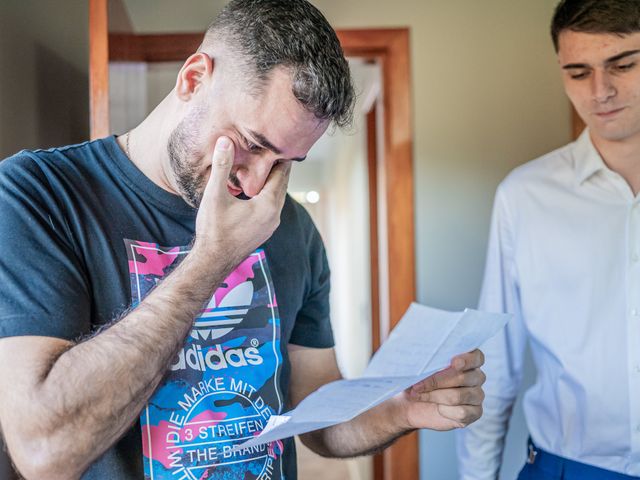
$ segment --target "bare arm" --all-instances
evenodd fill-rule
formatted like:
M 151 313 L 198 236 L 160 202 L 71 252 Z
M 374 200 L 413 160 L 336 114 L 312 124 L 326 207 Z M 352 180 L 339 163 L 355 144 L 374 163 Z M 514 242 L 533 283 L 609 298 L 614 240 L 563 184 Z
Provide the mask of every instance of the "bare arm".
M 237 200 L 227 192 L 226 182 L 233 160 L 233 147 L 217 150 L 213 157 L 212 173 L 205 191 L 196 222 L 196 237 L 193 248 L 176 270 L 169 275 L 137 307 L 115 324 L 86 341 L 78 344 L 46 337 L 15 337 L 0 340 L 0 423 L 13 461 L 26 478 L 77 478 L 129 428 L 160 381 L 191 328 L 193 320 L 217 287 L 239 262 L 268 238 L 277 226 L 285 196 L 289 167 L 283 164 L 275 167 L 261 194 L 248 201 Z
M 192 320 L 206 300 L 207 291 L 194 285 L 216 286 L 224 276 L 222 269 L 210 273 L 201 267 L 196 255 L 186 257 L 182 265 L 154 290 L 141 305 L 113 326 L 85 342 L 74 344 L 63 340 L 44 337 L 13 337 L 0 340 L 0 374 L 1 378 L 0 413 L 3 429 L 14 463 L 27 478 L 36 478 L 44 471 L 47 478 L 77 478 L 93 461 L 116 441 L 135 420 L 139 412 L 160 381 L 169 363 L 189 331 Z
M 320 455 L 331 457 L 350 457 L 375 453 L 387 447 L 396 439 L 404 434 L 419 428 L 446 430 L 463 427 L 478 419 L 483 411 L 481 406 L 484 396 L 481 386 L 485 379 L 480 367 L 484 360 L 482 353 L 478 350 L 454 358 L 451 367 L 428 378 L 393 398 L 347 422 L 300 436 L 303 443 Z M 322 385 L 341 378 L 333 349 L 314 349 L 290 345 L 289 352 L 292 367 L 290 394 L 294 406 Z

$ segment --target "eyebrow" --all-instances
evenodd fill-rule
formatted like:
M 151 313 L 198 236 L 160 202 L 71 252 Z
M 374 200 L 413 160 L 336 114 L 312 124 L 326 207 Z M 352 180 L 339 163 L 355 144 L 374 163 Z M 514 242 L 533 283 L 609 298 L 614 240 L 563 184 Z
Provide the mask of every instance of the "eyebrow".
M 257 141 L 260 145 L 278 155 L 282 155 L 282 150 L 272 144 L 262 133 L 256 132 L 252 130 L 247 130 Z M 300 162 L 306 159 L 306 156 L 302 157 L 297 157 L 288 159 L 292 161 Z
M 640 49 L 632 50 L 623 52 L 605 60 L 605 64 L 609 64 L 614 63 L 627 57 L 640 53 Z M 561 67 L 565 70 L 574 69 L 589 68 L 590 66 L 586 64 L 576 63 L 572 64 L 568 64 Z

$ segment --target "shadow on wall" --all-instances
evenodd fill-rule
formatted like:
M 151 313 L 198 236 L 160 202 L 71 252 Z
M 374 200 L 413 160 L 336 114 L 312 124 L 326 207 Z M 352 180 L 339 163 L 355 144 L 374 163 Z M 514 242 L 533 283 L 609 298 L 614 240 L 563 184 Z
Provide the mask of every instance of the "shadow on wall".
M 78 71 L 67 61 L 43 45 L 37 45 L 35 50 L 36 68 L 36 99 L 37 119 L 36 134 L 39 148 L 45 148 L 83 142 L 89 138 L 89 116 L 88 77 L 86 72 Z
M 35 90 L 32 94 L 34 99 L 33 110 L 17 112 L 12 109 L 2 109 L 0 125 L 8 125 L 15 122 L 20 122 L 21 135 L 6 139 L 2 145 L 3 151 L 0 160 L 7 154 L 11 154 L 23 148 L 44 148 L 82 142 L 89 138 L 89 118 L 88 77 L 86 72 L 80 71 L 47 47 L 35 44 L 34 58 L 35 64 Z M 14 473 L 3 442 L 0 437 L 0 480 L 16 480 L 20 477 Z M 19 79 L 14 74 L 0 82 L 3 88 L 2 98 L 14 98 Z M 24 100 L 25 104 L 22 108 L 29 109 L 28 99 L 23 99 L 13 103 L 15 108 Z

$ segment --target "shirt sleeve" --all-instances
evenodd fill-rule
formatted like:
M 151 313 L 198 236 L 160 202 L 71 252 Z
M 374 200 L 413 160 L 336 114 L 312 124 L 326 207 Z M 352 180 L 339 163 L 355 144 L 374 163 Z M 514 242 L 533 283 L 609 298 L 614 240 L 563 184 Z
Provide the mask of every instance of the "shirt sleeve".
M 496 195 L 494 206 L 485 273 L 479 304 L 479 310 L 501 313 L 513 313 L 514 317 L 502 331 L 482 346 L 486 360 L 483 369 L 487 376 L 487 380 L 483 388 L 486 394 L 482 417 L 470 426 L 457 432 L 457 441 L 459 478 L 464 480 L 497 479 L 499 473 L 509 419 L 522 379 L 524 353 L 527 340 L 525 328 L 522 321 L 520 300 L 514 258 L 514 233 L 502 184 Z
M 91 305 L 86 270 L 72 242 L 61 199 L 52 190 L 51 185 L 38 164 L 38 158 L 32 153 L 22 153 L 4 160 L 0 165 L 0 245 L 2 249 L 0 256 L 0 337 L 31 335 L 59 337 L 70 340 L 89 332 Z
M 329 348 L 334 346 L 334 341 L 330 319 L 330 305 L 329 301 L 330 289 L 330 271 L 324 246 L 319 233 L 314 226 L 309 241 L 310 281 L 310 288 L 305 296 L 303 304 L 297 315 L 295 325 L 290 338 L 290 343 L 313 348 Z

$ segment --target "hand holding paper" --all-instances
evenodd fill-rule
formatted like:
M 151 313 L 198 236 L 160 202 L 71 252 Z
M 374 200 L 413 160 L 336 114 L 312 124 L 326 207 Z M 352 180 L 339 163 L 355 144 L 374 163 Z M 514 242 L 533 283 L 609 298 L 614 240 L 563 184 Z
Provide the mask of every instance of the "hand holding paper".
M 484 374 L 480 368 L 484 362 L 484 354 L 478 349 L 456 357 L 449 368 L 438 372 L 408 389 L 398 399 L 405 404 L 401 407 L 405 412 L 409 429 L 424 428 L 441 431 L 464 427 L 478 419 L 482 413 L 482 403 L 484 399 L 484 393 L 481 388 L 486 378 Z
M 435 404 L 420 402 L 420 395 L 438 395 L 440 400 L 446 401 L 448 385 L 458 385 L 467 379 L 458 377 L 473 372 L 479 372 L 474 363 L 482 363 L 481 354 L 475 352 L 464 357 L 471 363 L 461 368 L 451 368 L 433 377 L 435 390 L 420 382 L 435 373 L 448 367 L 453 357 L 474 350 L 503 328 L 510 315 L 492 314 L 469 310 L 459 313 L 442 311 L 413 303 L 387 340 L 373 357 L 362 378 L 350 380 L 341 380 L 327 384 L 306 398 L 293 410 L 283 415 L 272 416 L 262 433 L 237 448 L 245 448 L 316 430 L 347 421 L 415 385 L 411 392 L 404 392 L 399 401 L 407 402 L 407 428 L 420 428 L 420 418 L 427 414 L 423 409 Z M 442 418 L 441 424 L 429 428 L 451 429 L 463 423 L 465 419 L 456 417 L 456 408 L 446 409 L 439 405 L 438 412 Z

